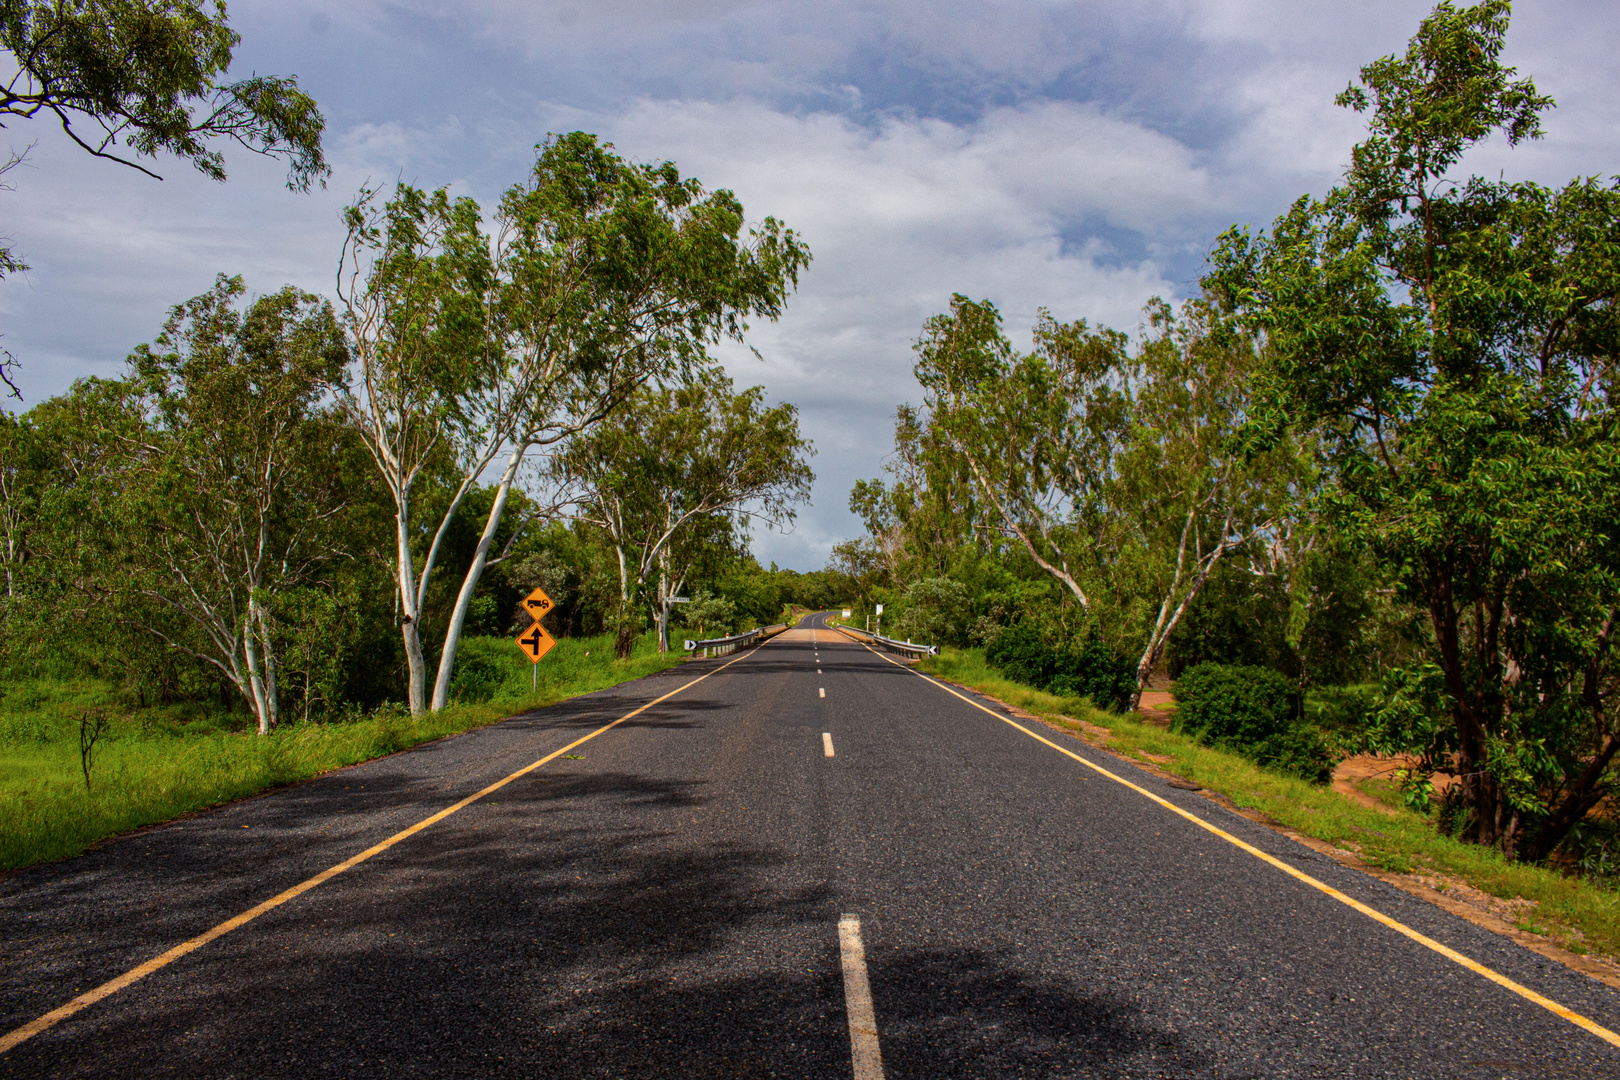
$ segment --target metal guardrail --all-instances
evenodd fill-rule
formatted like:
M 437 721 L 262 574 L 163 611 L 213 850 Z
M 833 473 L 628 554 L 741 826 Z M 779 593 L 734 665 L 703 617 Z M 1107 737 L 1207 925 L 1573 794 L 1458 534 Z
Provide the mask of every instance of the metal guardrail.
M 913 643 L 909 641 L 902 642 L 882 637 L 867 631 L 835 623 L 836 629 L 849 634 L 855 635 L 875 645 L 906 655 L 919 657 L 939 655 L 938 645 L 928 645 Z
M 767 627 L 760 627 L 744 633 L 723 638 L 699 640 L 684 639 L 685 650 L 695 653 L 702 649 L 702 656 L 723 656 L 742 648 L 764 640 L 787 629 L 786 624 L 777 624 Z

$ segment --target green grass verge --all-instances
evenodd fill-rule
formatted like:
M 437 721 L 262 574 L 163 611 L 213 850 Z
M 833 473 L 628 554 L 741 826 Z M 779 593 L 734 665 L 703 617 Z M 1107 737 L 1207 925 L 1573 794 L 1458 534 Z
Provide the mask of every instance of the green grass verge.
M 1456 841 L 1438 833 L 1429 819 L 1404 808 L 1386 814 L 1355 802 L 1329 787 L 1316 785 L 1258 767 L 1242 757 L 1126 716 L 1093 709 L 1085 699 L 1057 697 L 1011 681 L 984 662 L 982 651 L 945 648 L 940 656 L 923 660 L 918 669 L 975 689 L 1061 725 L 1060 716 L 1074 717 L 1110 730 L 1109 749 L 1127 756 L 1144 753 L 1171 760 L 1160 765 L 1230 799 L 1240 806 L 1260 811 L 1293 830 L 1355 852 L 1368 864 L 1393 873 L 1436 873 L 1459 879 L 1490 895 L 1506 899 L 1520 898 L 1537 902 L 1532 930 L 1578 952 L 1595 951 L 1620 956 L 1620 892 L 1542 867 L 1511 862 L 1494 850 Z
M 484 657 L 499 673 L 498 684 L 481 686 L 482 701 L 457 703 L 440 712 L 416 718 L 397 705 L 341 722 L 287 723 L 267 737 L 259 737 L 242 714 L 211 713 L 195 706 L 120 711 L 111 686 L 92 681 L 62 682 L 43 680 L 10 685 L 0 706 L 0 871 L 78 855 L 98 840 L 311 777 L 658 671 L 681 663 L 681 653 L 656 654 L 649 634 L 625 662 L 614 658 L 610 636 L 561 640 L 536 670 L 506 638 L 473 638 L 463 643 L 462 657 Z M 90 789 L 86 790 L 79 753 L 79 710 L 105 706 L 116 719 L 95 748 Z

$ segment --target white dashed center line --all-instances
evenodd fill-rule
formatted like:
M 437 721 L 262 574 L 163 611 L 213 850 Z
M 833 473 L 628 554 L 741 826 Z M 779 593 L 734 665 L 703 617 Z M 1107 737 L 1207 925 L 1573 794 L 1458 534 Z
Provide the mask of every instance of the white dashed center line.
M 831 758 L 835 756 L 832 738 L 830 733 L 823 732 L 822 737 L 825 758 Z
M 844 913 L 839 922 L 839 934 L 849 1030 L 851 1037 L 854 1080 L 883 1080 L 883 1070 L 873 1002 L 868 977 L 858 916 Z
M 825 688 L 818 688 L 818 695 L 821 699 L 825 697 Z

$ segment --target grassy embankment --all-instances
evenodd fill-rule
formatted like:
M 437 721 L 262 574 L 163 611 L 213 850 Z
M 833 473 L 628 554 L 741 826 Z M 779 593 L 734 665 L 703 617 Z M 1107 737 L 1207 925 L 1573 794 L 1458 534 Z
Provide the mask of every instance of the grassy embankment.
M 1620 892 L 1543 867 L 1510 862 L 1494 851 L 1441 836 L 1431 819 L 1393 804 L 1381 811 L 1356 803 L 1339 792 L 1258 767 L 1236 753 L 1201 745 L 1195 739 L 1140 722 L 1137 718 L 1094 710 L 1084 698 L 1060 698 L 1008 680 L 984 662 L 982 650 L 944 649 L 941 656 L 922 661 L 920 670 L 977 690 L 1064 727 L 1076 726 L 1065 718 L 1077 718 L 1108 730 L 1107 748 L 1128 757 L 1155 756 L 1149 762 L 1226 796 L 1242 808 L 1257 810 L 1297 832 L 1332 844 L 1389 873 L 1438 875 L 1459 880 L 1495 897 L 1535 901 L 1535 908 L 1517 926 L 1578 954 L 1593 951 L 1620 957 Z
M 339 723 L 286 723 L 269 737 L 258 737 L 249 717 L 186 705 L 135 709 L 121 707 L 112 686 L 92 681 L 34 680 L 10 684 L 0 702 L 0 870 L 74 856 L 98 840 L 396 751 L 668 668 L 682 661 L 680 652 L 657 656 L 649 634 L 625 662 L 614 659 L 610 636 L 563 640 L 540 662 L 538 688 L 531 690 L 532 665 L 506 638 L 474 638 L 463 643 L 462 657 L 486 659 L 500 681 L 482 688 L 480 703 L 456 703 L 440 713 L 414 718 L 397 705 Z M 88 792 L 81 767 L 79 717 L 85 709 L 105 709 L 112 721 L 95 748 Z

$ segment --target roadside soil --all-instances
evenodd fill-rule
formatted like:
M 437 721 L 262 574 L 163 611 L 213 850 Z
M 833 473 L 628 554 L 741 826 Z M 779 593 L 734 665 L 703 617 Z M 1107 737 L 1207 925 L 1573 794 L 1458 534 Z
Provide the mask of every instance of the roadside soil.
M 1171 691 L 1148 689 L 1142 692 L 1137 711 L 1145 723 L 1168 730 L 1174 710 L 1174 699 Z
M 1366 781 L 1385 781 L 1394 782 L 1398 771 L 1413 766 L 1415 759 L 1405 756 L 1388 757 L 1376 755 L 1359 755 L 1342 760 L 1335 769 L 1332 781 L 1333 788 L 1354 802 L 1392 816 L 1399 812 L 1368 792 L 1363 786 Z M 1431 778 L 1435 794 L 1443 794 L 1455 781 L 1455 777 L 1445 773 L 1435 773 Z

